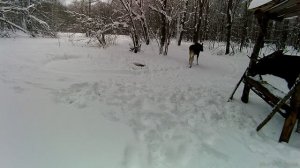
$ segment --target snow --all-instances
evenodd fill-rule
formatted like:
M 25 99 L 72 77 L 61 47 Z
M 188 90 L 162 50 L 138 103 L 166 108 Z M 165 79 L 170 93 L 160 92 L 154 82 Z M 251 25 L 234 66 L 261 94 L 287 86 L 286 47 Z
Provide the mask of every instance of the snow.
M 248 8 L 249 9 L 253 9 L 266 4 L 272 1 L 273 0 L 252 0 Z
M 97 168 L 101 167 L 114 168 L 187 168 L 211 167 L 216 168 L 248 167 L 279 168 L 292 168 L 300 167 L 300 151 L 299 134 L 293 132 L 289 143 L 277 143 L 282 128 L 283 120 L 278 114 L 259 132 L 255 131 L 256 126 L 266 117 L 271 110 L 269 106 L 251 92 L 249 104 L 243 104 L 239 99 L 241 95 L 242 87 L 239 88 L 232 102 L 227 102 L 228 97 L 244 71 L 248 63 L 247 53 L 242 53 L 232 56 L 216 55 L 209 51 L 206 42 L 204 50 L 199 59 L 199 64 L 188 69 L 188 47 L 191 43 L 184 43 L 178 48 L 175 42 L 171 43 L 168 56 L 159 56 L 155 42 L 148 46 L 142 46 L 143 52 L 136 54 L 128 51 L 131 40 L 125 36 L 119 36 L 116 45 L 104 49 L 85 45 L 86 39 L 78 34 L 72 38 L 65 34 L 60 34 L 60 39 L 34 38 L 22 37 L 11 39 L 0 39 L 0 168 Z M 274 82 L 286 88 L 286 82 L 277 78 L 266 77 Z M 145 67 L 134 66 L 134 63 L 146 64 Z

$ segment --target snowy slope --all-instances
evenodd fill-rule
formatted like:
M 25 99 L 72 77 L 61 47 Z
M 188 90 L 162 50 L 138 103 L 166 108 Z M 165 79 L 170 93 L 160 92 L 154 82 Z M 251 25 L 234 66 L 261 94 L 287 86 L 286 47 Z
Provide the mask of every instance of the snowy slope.
M 143 46 L 143 51 L 137 55 L 128 51 L 130 39 L 121 35 L 116 45 L 105 49 L 87 46 L 77 37 L 72 41 L 64 34 L 60 39 L 19 38 L 13 39 L 0 39 L 0 167 L 7 168 L 110 168 L 197 168 L 201 167 L 224 168 L 243 167 L 247 168 L 260 167 L 267 168 L 280 167 L 299 167 L 300 145 L 299 134 L 293 133 L 289 144 L 277 143 L 280 133 L 283 120 L 280 116 L 276 116 L 258 134 L 254 129 L 267 115 L 272 109 L 252 93 L 249 104 L 242 104 L 239 99 L 242 87 L 236 92 L 235 100 L 229 103 L 225 102 L 249 62 L 245 52 L 234 56 L 215 55 L 206 48 L 199 58 L 200 64 L 188 69 L 187 50 L 189 43 L 185 43 L 179 47 L 171 44 L 168 57 L 157 55 L 157 48 L 155 43 L 149 46 Z M 286 83 L 280 79 L 268 77 L 272 81 L 286 89 Z M 135 66 L 134 62 L 145 64 L 143 68 Z

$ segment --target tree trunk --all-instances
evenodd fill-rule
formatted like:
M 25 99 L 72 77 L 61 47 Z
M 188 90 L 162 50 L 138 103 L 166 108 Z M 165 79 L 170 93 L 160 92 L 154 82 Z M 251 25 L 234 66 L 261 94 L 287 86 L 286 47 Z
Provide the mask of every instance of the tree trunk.
M 264 37 L 266 36 L 267 32 L 267 27 L 269 19 L 269 18 L 262 13 L 257 13 L 256 15 L 258 22 L 260 26 L 259 34 L 258 36 L 255 44 L 251 55 L 249 64 L 248 68 L 250 68 L 256 63 L 257 57 L 258 59 L 260 49 L 263 47 L 264 43 Z M 243 101 L 241 102 L 247 103 L 249 99 L 249 97 L 250 87 L 246 84 L 245 84 L 241 99 Z
M 296 43 L 296 48 L 299 52 L 300 48 L 300 32 L 299 30 L 298 37 Z
M 225 26 L 225 22 L 226 18 L 224 14 L 221 20 L 221 24 L 219 24 L 220 29 L 219 42 L 224 42 L 225 27 L 224 24 Z
M 160 45 L 159 54 L 164 54 L 165 56 L 165 52 L 163 52 L 165 44 L 166 46 L 167 44 L 166 45 L 167 31 L 167 19 L 165 15 L 166 14 L 161 13 L 160 16 L 161 14 L 161 19 L 162 21 L 160 33 L 161 33 L 160 38 Z M 166 13 L 167 4 L 167 0 L 164 0 L 163 2 L 162 11 L 165 11 Z
M 89 0 L 88 5 L 88 16 L 91 17 L 91 0 Z
M 178 42 L 178 46 L 182 45 L 181 44 L 182 39 L 183 37 L 186 19 L 187 11 L 186 12 L 188 4 L 188 0 L 186 0 L 184 6 L 184 10 L 182 16 L 180 16 L 179 32 L 178 31 L 179 35 Z
M 133 49 L 134 53 L 136 53 L 140 51 L 140 47 L 139 40 L 138 36 L 137 29 L 132 16 L 130 16 L 130 19 L 132 23 L 132 29 L 131 31 L 134 48 Z
M 204 38 L 203 36 L 204 40 L 208 40 L 208 23 L 209 9 L 209 0 L 206 0 L 205 3 L 206 7 L 205 5 L 205 13 L 204 28 L 203 32 L 204 30 Z
M 170 30 L 170 26 L 168 22 L 167 24 L 166 31 L 167 29 L 166 34 L 166 39 L 164 48 L 164 52 L 163 55 L 167 55 L 168 51 L 168 49 L 170 42 L 170 37 L 171 39 L 170 35 L 171 36 Z
M 281 34 L 281 38 L 279 44 L 280 42 L 279 49 L 285 50 L 283 49 L 287 46 L 286 45 L 288 34 L 289 21 L 288 20 L 284 20 L 282 29 L 283 29 Z
M 198 12 L 198 17 L 195 13 L 195 22 L 196 22 L 193 41 L 195 43 L 199 41 L 200 36 L 203 36 L 200 33 L 201 22 L 203 13 L 203 0 L 198 0 L 198 2 L 197 6 L 199 11 Z
M 151 44 L 150 43 L 149 31 L 148 28 L 145 18 L 142 17 L 141 19 L 141 23 L 143 31 L 144 37 L 146 44 L 147 45 Z
M 226 50 L 225 54 L 229 54 L 230 52 L 230 42 L 231 36 L 232 20 L 232 0 L 228 0 L 227 13 L 227 22 L 226 29 L 227 27 L 226 43 Z
M 134 20 L 134 14 L 132 10 L 132 2 L 131 0 L 129 4 L 128 0 L 126 3 L 125 0 L 120 0 L 121 3 L 128 13 L 130 22 L 131 22 L 131 29 L 130 29 L 132 41 L 133 41 L 133 45 L 134 45 L 132 49 L 130 50 L 133 50 L 135 54 L 136 53 L 140 51 L 140 46 L 141 46 L 139 42 L 138 30 L 137 30 Z
M 139 8 L 141 17 L 140 19 L 140 23 L 142 28 L 144 37 L 146 44 L 147 45 L 151 44 L 150 43 L 149 31 L 147 22 L 145 17 L 144 8 L 143 10 L 144 1 L 142 0 L 138 0 L 140 1 L 135 1 Z
M 248 21 L 249 16 L 247 15 L 249 15 L 248 8 L 248 1 L 246 1 L 244 5 L 244 11 L 243 20 L 243 24 L 241 36 L 240 50 L 239 48 L 240 51 L 240 53 L 245 45 L 246 37 L 247 37 Z
M 197 15 L 199 6 L 200 5 L 196 2 L 201 0 L 194 0 L 194 21 L 193 28 L 194 32 L 193 33 L 193 41 L 195 44 L 198 40 L 197 27 L 197 26 L 198 22 L 197 24 L 198 19 L 197 21 Z

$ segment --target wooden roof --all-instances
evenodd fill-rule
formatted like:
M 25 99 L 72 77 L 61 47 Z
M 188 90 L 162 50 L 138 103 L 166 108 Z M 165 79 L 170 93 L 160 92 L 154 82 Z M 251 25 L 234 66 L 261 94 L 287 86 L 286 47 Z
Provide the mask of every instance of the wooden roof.
M 278 19 L 278 20 L 282 19 L 296 16 L 300 16 L 300 0 L 273 0 L 265 4 L 248 10 L 255 12 L 261 12 L 266 13 L 271 16 L 272 16 L 271 19 Z

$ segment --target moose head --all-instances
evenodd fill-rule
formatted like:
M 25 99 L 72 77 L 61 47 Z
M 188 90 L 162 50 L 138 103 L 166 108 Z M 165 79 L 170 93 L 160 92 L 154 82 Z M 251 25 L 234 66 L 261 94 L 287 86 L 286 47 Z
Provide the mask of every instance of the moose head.
M 284 55 L 282 50 L 279 50 L 269 55 L 264 57 L 261 59 L 257 60 L 257 63 L 252 66 L 248 71 L 248 76 L 263 75 L 269 74 L 285 79 L 287 82 L 290 89 L 294 84 L 300 72 L 300 57 L 296 56 Z

